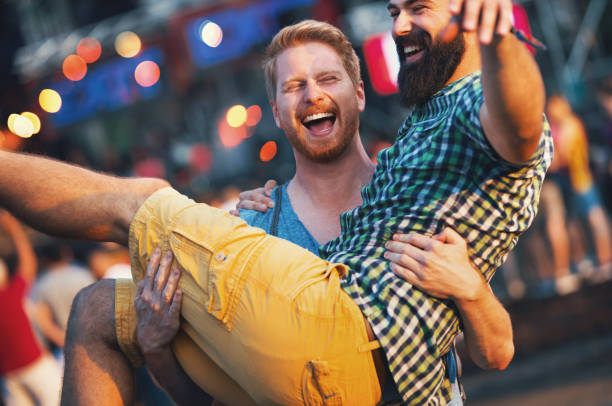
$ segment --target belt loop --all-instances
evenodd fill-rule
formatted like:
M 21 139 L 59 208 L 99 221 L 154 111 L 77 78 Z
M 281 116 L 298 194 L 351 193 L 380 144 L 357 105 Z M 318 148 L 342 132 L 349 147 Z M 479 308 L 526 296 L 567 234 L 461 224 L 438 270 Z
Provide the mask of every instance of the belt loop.
M 375 341 L 370 341 L 370 342 L 359 345 L 358 350 L 359 353 L 373 351 L 378 349 L 381 348 L 380 342 L 377 340 L 373 340 Z

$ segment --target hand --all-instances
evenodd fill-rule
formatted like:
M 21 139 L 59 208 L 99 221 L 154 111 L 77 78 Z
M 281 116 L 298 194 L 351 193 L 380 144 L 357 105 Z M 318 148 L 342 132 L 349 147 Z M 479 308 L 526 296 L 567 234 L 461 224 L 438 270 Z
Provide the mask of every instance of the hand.
M 19 222 L 11 213 L 4 209 L 0 209 L 0 227 L 7 231 L 8 232 L 15 229 L 20 227 L 20 223 Z
M 448 6 L 450 11 L 454 16 L 447 27 L 440 35 L 442 41 L 447 42 L 453 39 L 460 30 L 467 32 L 478 32 L 479 39 L 482 44 L 487 45 L 491 43 L 494 33 L 503 36 L 507 35 L 511 30 L 513 22 L 512 0 L 449 0 Z
M 173 257 L 170 250 L 166 253 L 160 263 L 161 251 L 157 248 L 153 254 L 148 265 L 144 279 L 139 283 L 134 301 L 138 319 L 137 332 L 137 339 L 144 355 L 169 349 L 170 343 L 178 332 L 180 323 L 179 319 L 182 296 L 182 291 L 177 288 L 180 277 L 180 271 L 175 267 L 170 274 L 170 268 Z
M 277 182 L 274 180 L 269 180 L 265 183 L 264 187 L 242 192 L 239 196 L 239 201 L 237 205 L 236 210 L 233 214 L 237 214 L 237 211 L 241 209 L 254 210 L 264 213 L 270 208 L 274 208 L 274 201 L 270 198 L 272 190 L 277 186 Z
M 487 288 L 486 282 L 480 273 L 472 267 L 467 251 L 467 245 L 465 241 L 460 235 L 450 228 L 447 228 L 432 238 L 419 234 L 397 234 L 393 236 L 393 240 L 386 243 L 385 258 L 391 261 L 390 266 L 395 274 L 405 279 L 413 285 L 431 295 L 442 299 L 461 300 L 476 300 L 482 292 L 481 289 Z

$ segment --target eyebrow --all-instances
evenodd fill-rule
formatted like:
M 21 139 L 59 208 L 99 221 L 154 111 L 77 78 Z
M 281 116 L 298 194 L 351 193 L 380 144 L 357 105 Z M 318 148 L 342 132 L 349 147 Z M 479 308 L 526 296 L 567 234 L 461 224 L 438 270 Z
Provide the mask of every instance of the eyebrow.
M 387 7 L 387 9 L 397 8 L 401 6 L 410 6 L 411 4 L 416 2 L 420 0 L 406 0 L 399 5 L 393 4 L 389 2 L 386 7 Z

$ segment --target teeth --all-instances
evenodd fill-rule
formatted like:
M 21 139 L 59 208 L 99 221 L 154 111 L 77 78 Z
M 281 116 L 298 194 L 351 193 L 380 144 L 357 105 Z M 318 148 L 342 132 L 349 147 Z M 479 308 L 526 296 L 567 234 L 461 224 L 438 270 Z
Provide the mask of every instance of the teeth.
M 405 54 L 409 54 L 420 51 L 422 48 L 415 46 L 408 46 L 404 47 L 404 52 Z
M 312 121 L 327 118 L 332 118 L 335 116 L 331 113 L 316 113 L 318 114 L 313 114 L 306 117 L 303 121 L 304 123 L 308 123 Z

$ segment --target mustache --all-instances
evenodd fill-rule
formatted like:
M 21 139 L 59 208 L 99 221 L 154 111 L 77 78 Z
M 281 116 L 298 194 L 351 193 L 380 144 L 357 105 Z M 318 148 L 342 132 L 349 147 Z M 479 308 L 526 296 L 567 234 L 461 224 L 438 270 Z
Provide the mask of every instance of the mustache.
M 405 47 L 410 46 L 415 46 L 426 49 L 430 48 L 433 41 L 431 35 L 426 31 L 418 27 L 414 27 L 409 34 L 401 35 L 395 37 L 395 41 L 398 54 L 401 57 L 405 56 L 403 51 Z

